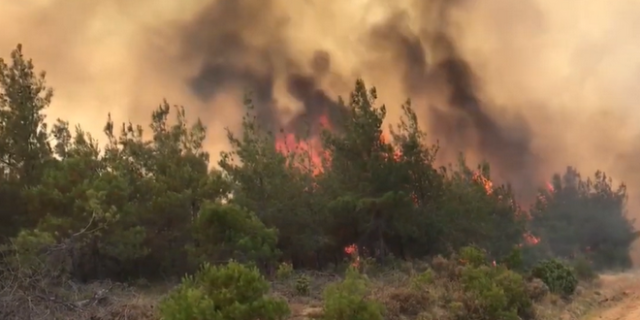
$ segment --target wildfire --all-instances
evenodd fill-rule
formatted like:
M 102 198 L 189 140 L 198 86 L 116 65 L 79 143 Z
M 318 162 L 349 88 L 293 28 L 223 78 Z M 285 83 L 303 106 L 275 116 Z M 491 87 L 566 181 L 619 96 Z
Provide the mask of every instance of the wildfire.
M 276 150 L 281 153 L 287 155 L 292 153 L 309 155 L 309 166 L 315 176 L 323 172 L 323 160 L 327 159 L 328 155 L 323 150 L 322 142 L 319 135 L 314 135 L 304 140 L 299 138 L 293 133 L 288 132 L 283 134 L 282 138 L 276 141 L 275 146 Z M 326 115 L 319 116 L 317 128 L 332 130 L 332 126 L 329 119 Z
M 491 194 L 493 191 L 493 184 L 491 180 L 487 178 L 479 172 L 475 171 L 473 175 L 473 180 L 481 184 L 484 188 L 487 194 Z M 523 234 L 524 244 L 531 246 L 537 245 L 541 240 L 540 238 L 535 236 L 530 232 L 528 231 Z M 553 191 L 553 187 L 547 182 L 547 188 Z M 527 216 L 530 220 L 530 217 L 527 212 Z M 523 243 L 519 246 L 522 247 Z
M 358 268 L 360 265 L 360 259 L 357 246 L 354 244 L 347 246 L 344 250 L 347 255 L 349 255 L 350 259 L 352 260 L 351 265 L 352 266 Z
M 487 178 L 479 172 L 475 171 L 473 175 L 473 180 L 481 184 L 484 188 L 487 194 L 491 194 L 493 191 L 493 184 L 491 180 Z
M 544 194 L 546 193 L 540 192 L 537 196 L 537 198 L 540 204 L 542 204 L 543 207 L 546 207 L 548 200 L 549 194 L 553 193 L 555 190 L 553 186 L 550 182 L 547 182 L 546 184 L 546 188 L 548 192 L 548 193 Z
M 285 133 L 281 139 L 276 141 L 276 150 L 282 154 L 299 153 L 303 153 L 308 155 L 311 169 L 315 176 L 323 172 L 324 165 L 330 156 L 323 151 L 322 142 L 317 134 L 305 140 L 301 140 L 292 133 Z M 480 184 L 488 195 L 492 194 L 494 190 L 493 182 L 479 171 L 475 171 L 472 177 L 473 181 Z M 357 246 L 354 244 L 344 248 L 345 253 L 351 257 L 353 267 L 358 267 L 360 263 L 360 259 Z M 539 238 L 527 231 L 523 235 L 524 243 L 519 246 L 526 245 L 532 246 L 536 245 L 540 242 Z M 319 126 L 330 130 L 332 127 L 328 117 L 322 115 L 319 119 Z M 388 144 L 391 140 L 389 136 L 386 132 L 382 132 L 379 137 L 381 145 Z M 400 161 L 402 157 L 402 152 L 394 148 L 393 151 L 393 160 Z M 549 192 L 555 191 L 552 184 L 547 182 L 546 187 Z M 418 200 L 416 195 L 412 193 L 411 197 L 415 205 L 418 205 Z M 545 197 L 542 194 L 538 197 Z
M 317 136 L 306 140 L 300 140 L 292 133 L 286 133 L 282 139 L 277 141 L 275 146 L 277 151 L 286 155 L 292 153 L 305 154 L 309 155 L 310 167 L 315 175 L 322 173 L 323 169 L 323 158 L 322 145 L 320 140 Z
M 536 245 L 540 242 L 540 238 L 535 236 L 528 231 L 527 231 L 523 236 L 524 239 L 526 244 L 532 246 Z
M 314 135 L 306 139 L 301 139 L 294 134 L 287 132 L 282 135 L 280 139 L 276 140 L 275 147 L 277 151 L 285 155 L 293 153 L 309 155 L 309 166 L 312 170 L 314 175 L 317 175 L 323 172 L 323 160 L 329 160 L 329 156 L 323 149 L 322 141 L 318 135 Z M 318 127 L 330 130 L 333 128 L 327 116 L 323 115 L 318 120 Z M 391 140 L 386 132 L 382 132 L 379 137 L 379 140 L 382 145 L 388 144 Z M 393 160 L 400 161 L 402 153 L 394 148 L 393 155 Z
M 389 138 L 387 133 L 383 132 L 380 135 L 380 140 L 381 144 L 387 144 L 391 139 Z M 400 161 L 403 153 L 395 148 L 393 150 L 393 160 L 398 161 Z
M 531 245 L 537 245 L 541 240 L 540 238 L 535 236 L 529 232 L 527 232 L 524 236 L 525 242 L 526 244 Z M 546 206 L 549 194 L 539 193 L 537 197 L 540 202 L 541 203 L 545 206 Z M 551 193 L 555 190 L 553 186 L 550 182 L 546 182 L 546 188 L 549 193 Z M 531 219 L 531 217 L 528 213 L 528 218 Z

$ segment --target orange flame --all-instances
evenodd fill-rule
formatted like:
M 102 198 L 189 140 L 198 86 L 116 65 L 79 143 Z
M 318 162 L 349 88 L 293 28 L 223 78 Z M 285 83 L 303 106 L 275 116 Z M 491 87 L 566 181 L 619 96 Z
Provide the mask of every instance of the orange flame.
M 526 244 L 532 246 L 536 245 L 540 242 L 540 238 L 537 237 L 532 234 L 528 231 L 523 235 L 523 239 L 524 238 Z
M 487 178 L 479 172 L 475 171 L 473 175 L 473 180 L 482 185 L 488 195 L 492 193 L 494 189 L 493 188 L 493 184 L 491 180 Z M 532 234 L 528 231 L 523 234 L 524 244 L 531 246 L 535 246 L 539 243 L 541 239 Z M 532 218 L 529 213 L 525 212 L 528 219 Z M 548 184 L 547 183 L 547 187 L 552 189 L 552 185 Z M 519 246 L 522 247 L 522 245 Z
M 493 191 L 493 184 L 491 180 L 487 178 L 479 172 L 477 172 L 477 171 L 473 173 L 473 180 L 481 184 L 484 188 L 487 194 L 491 194 Z
M 344 248 L 345 253 L 349 255 L 353 261 L 352 260 L 351 266 L 358 268 L 360 264 L 360 259 L 357 246 L 356 247 L 355 243 Z
M 315 136 L 305 140 L 297 139 L 293 133 L 288 133 L 283 136 L 283 139 L 277 141 L 275 146 L 277 151 L 283 154 L 298 153 L 304 153 L 308 154 L 313 174 L 317 175 L 323 172 L 323 160 L 330 160 L 328 154 L 322 150 L 322 143 L 319 137 Z M 494 189 L 493 182 L 477 170 L 473 175 L 472 179 L 483 187 L 487 195 L 493 194 Z M 345 253 L 352 258 L 352 266 L 357 267 L 361 264 L 357 246 L 353 244 L 344 248 Z M 524 244 L 533 246 L 539 243 L 540 239 L 528 231 L 523 234 Z M 332 126 L 327 116 L 324 115 L 319 118 L 320 127 L 331 130 Z M 382 132 L 379 138 L 381 144 L 386 144 L 391 140 L 389 136 L 386 132 Z M 393 154 L 393 160 L 398 161 L 402 159 L 402 152 L 394 149 Z M 415 205 L 419 205 L 419 200 L 416 194 L 412 192 L 411 197 Z M 553 192 L 554 188 L 552 184 L 547 182 L 546 187 L 549 192 Z M 546 202 L 544 195 L 540 194 L 539 197 Z
M 299 140 L 293 133 L 287 133 L 282 140 L 276 141 L 276 150 L 285 155 L 293 153 L 304 154 L 309 155 L 310 165 L 314 175 L 322 173 L 323 167 L 322 145 L 320 140 L 316 137 L 305 140 Z
M 386 132 L 382 132 L 380 135 L 380 141 L 382 144 L 386 144 L 391 140 Z M 398 161 L 400 161 L 402 157 L 402 155 L 401 151 L 397 150 L 394 147 L 393 154 L 393 160 Z
M 321 139 L 317 135 L 304 140 L 300 139 L 293 133 L 285 133 L 282 138 L 276 141 L 275 146 L 276 150 L 282 154 L 286 155 L 294 153 L 297 154 L 304 154 L 308 155 L 310 163 L 309 164 L 313 174 L 317 175 L 323 172 L 323 160 L 328 160 L 328 154 L 324 152 Z M 321 115 L 318 120 L 320 128 L 324 129 L 331 130 L 332 126 L 327 115 Z

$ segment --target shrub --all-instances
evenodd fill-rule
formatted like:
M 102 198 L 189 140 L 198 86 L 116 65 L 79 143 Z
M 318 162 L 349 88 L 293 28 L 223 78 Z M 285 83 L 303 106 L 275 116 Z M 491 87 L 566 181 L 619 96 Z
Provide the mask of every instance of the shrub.
M 385 319 L 393 320 L 402 319 L 414 319 L 421 313 L 427 310 L 431 306 L 434 295 L 429 289 L 429 286 L 434 283 L 434 272 L 430 269 L 429 269 L 410 277 L 408 286 L 397 287 L 390 290 L 386 290 L 381 300 L 385 308 Z
M 427 310 L 433 302 L 429 291 L 423 290 L 413 290 L 406 288 L 393 288 L 384 295 L 381 300 L 385 308 L 385 319 L 391 320 L 410 319 L 414 319 L 421 313 Z
M 410 285 L 412 289 L 417 290 L 423 289 L 428 285 L 432 283 L 434 279 L 433 271 L 429 269 L 411 278 L 411 285 Z
M 255 214 L 235 205 L 226 205 L 215 203 L 206 203 L 201 209 L 198 218 L 194 223 L 192 232 L 196 245 L 189 247 L 190 256 L 197 264 L 215 261 L 225 261 L 229 259 L 235 259 L 243 263 L 255 263 L 261 266 L 274 263 L 280 253 L 276 248 L 277 240 L 277 231 L 264 225 Z
M 433 270 L 437 273 L 440 274 L 444 274 L 450 267 L 450 261 L 444 257 L 440 255 L 436 255 L 432 260 L 430 265 Z
M 532 271 L 532 276 L 541 279 L 549 288 L 551 292 L 567 296 L 573 294 L 577 288 L 578 280 L 573 270 L 568 266 L 556 259 L 543 260 L 535 266 Z
M 291 263 L 288 263 L 284 262 L 279 265 L 277 270 L 276 273 L 276 278 L 279 280 L 285 280 L 290 278 L 293 274 L 293 267 Z
M 598 278 L 598 274 L 595 271 L 593 267 L 591 262 L 587 259 L 583 257 L 579 257 L 572 262 L 573 269 L 577 278 L 584 281 L 592 281 Z
M 310 292 L 310 281 L 309 277 L 302 275 L 296 279 L 296 281 L 295 288 L 297 293 L 301 295 L 308 295 Z
M 534 301 L 540 301 L 549 293 L 549 289 L 547 285 L 541 280 L 537 278 L 533 279 L 527 283 L 527 292 L 529 297 Z
M 451 280 L 458 278 L 460 269 L 461 270 L 460 266 L 458 262 L 452 259 L 448 259 L 439 255 L 434 257 L 431 263 L 431 267 L 437 275 L 447 278 Z
M 53 246 L 56 242 L 52 234 L 46 232 L 42 232 L 38 230 L 22 230 L 16 237 L 12 239 L 10 244 L 3 246 L 0 249 L 9 253 L 3 262 L 7 263 L 11 268 L 17 270 L 25 276 L 29 273 L 34 272 L 42 272 L 48 269 L 63 266 L 57 265 L 55 266 L 47 263 L 46 258 L 43 253 L 46 248 Z
M 500 319 L 511 320 L 509 319 L 531 318 L 533 311 L 532 306 L 532 302 L 527 293 L 526 284 L 522 276 L 514 272 L 502 267 L 497 268 L 486 266 L 475 267 L 469 266 L 463 270 L 462 277 L 462 284 L 466 293 L 463 303 L 465 308 L 465 313 L 460 314 L 460 318 L 467 319 L 489 320 Z
M 192 276 L 186 276 L 179 287 L 172 292 L 160 303 L 160 312 L 164 320 L 252 320 L 256 319 L 271 320 L 285 319 L 290 313 L 287 303 L 283 300 L 273 298 L 265 296 L 269 290 L 269 284 L 260 274 L 256 268 L 248 267 L 233 261 L 224 266 L 212 266 L 208 264 L 204 264 L 199 272 Z
M 353 268 L 348 268 L 345 280 L 339 283 L 328 286 L 324 293 L 324 314 L 323 318 L 326 320 L 383 320 L 383 307 L 377 302 L 367 298 L 368 284 L 367 279 Z
M 522 250 L 519 248 L 514 248 L 508 255 L 502 258 L 500 262 L 504 265 L 509 269 L 515 271 L 520 272 L 524 271 L 524 260 Z
M 459 255 L 460 260 L 464 263 L 474 267 L 478 267 L 482 265 L 486 264 L 486 253 L 482 249 L 475 247 L 470 246 L 468 247 L 464 247 L 460 250 Z

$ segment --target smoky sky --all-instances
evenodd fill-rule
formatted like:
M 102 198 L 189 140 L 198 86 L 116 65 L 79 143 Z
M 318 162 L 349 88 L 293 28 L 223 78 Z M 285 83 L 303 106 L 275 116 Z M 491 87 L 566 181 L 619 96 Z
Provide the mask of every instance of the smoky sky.
M 197 18 L 190 22 L 183 33 L 184 51 L 191 55 L 197 55 L 203 59 L 202 69 L 188 83 L 197 96 L 206 101 L 230 86 L 240 86 L 251 92 L 257 108 L 258 117 L 265 125 L 286 127 L 290 130 L 297 130 L 310 125 L 313 132 L 322 115 L 336 116 L 340 113 L 335 94 L 324 91 L 320 84 L 326 74 L 337 71 L 331 70 L 331 54 L 318 47 L 305 67 L 298 64 L 289 49 L 289 44 L 279 32 L 287 27 L 287 15 L 278 13 L 271 1 L 220 0 L 201 10 Z M 501 176 L 526 183 L 515 184 L 523 192 L 535 191 L 536 170 L 527 123 L 500 123 L 493 118 L 485 101 L 480 97 L 477 79 L 473 69 L 459 54 L 448 29 L 448 9 L 456 4 L 450 1 L 445 5 L 439 1 L 432 1 L 432 5 L 425 5 L 422 10 L 439 10 L 435 17 L 432 12 L 425 13 L 423 18 L 433 17 L 440 22 L 435 29 L 414 31 L 406 25 L 406 12 L 400 10 L 368 29 L 365 35 L 369 50 L 386 50 L 393 53 L 387 61 L 379 61 L 380 64 L 396 64 L 401 71 L 401 83 L 409 98 L 428 95 L 437 84 L 445 86 L 446 96 L 445 105 L 415 105 L 428 112 L 422 121 L 427 123 L 433 136 L 447 142 L 443 147 L 455 152 L 471 150 L 479 156 L 495 164 Z M 281 108 L 275 94 L 275 80 L 280 77 L 285 78 L 286 90 L 302 107 L 302 112 L 287 123 L 281 123 Z M 438 54 L 437 60 L 427 61 L 429 54 Z
M 318 132 L 314 125 L 321 116 L 337 115 L 339 106 L 334 98 L 317 86 L 317 80 L 330 71 L 330 54 L 319 49 L 302 69 L 288 51 L 287 43 L 281 36 L 281 28 L 286 28 L 287 16 L 278 14 L 270 1 L 226 0 L 212 3 L 201 11 L 195 19 L 186 26 L 183 34 L 184 50 L 190 55 L 197 55 L 203 59 L 202 69 L 188 82 L 191 88 L 197 96 L 204 100 L 210 99 L 230 86 L 239 86 L 249 93 L 254 101 L 258 117 L 265 126 L 285 128 L 299 132 L 303 126 L 312 126 L 312 131 Z M 287 123 L 282 123 L 280 113 L 283 107 L 278 107 L 279 102 L 275 96 L 275 80 L 280 76 L 285 77 L 286 91 L 303 106 L 303 112 Z

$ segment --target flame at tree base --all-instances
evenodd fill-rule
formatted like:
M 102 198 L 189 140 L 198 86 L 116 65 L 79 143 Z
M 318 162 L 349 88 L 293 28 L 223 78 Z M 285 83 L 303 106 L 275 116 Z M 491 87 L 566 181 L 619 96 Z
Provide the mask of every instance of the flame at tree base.
M 331 157 L 329 153 L 325 151 L 322 139 L 316 129 L 316 134 L 305 139 L 301 139 L 293 133 L 283 132 L 276 141 L 275 146 L 276 150 L 285 156 L 293 154 L 298 155 L 302 155 L 308 162 L 302 166 L 311 171 L 312 175 L 317 176 L 324 172 L 327 165 L 330 165 Z M 487 177 L 479 171 L 474 171 L 472 175 L 472 181 L 481 185 L 487 195 L 492 195 L 494 192 L 494 183 Z M 393 161 L 399 162 L 403 160 L 403 153 L 393 146 L 392 140 L 386 132 L 382 132 L 379 137 L 381 144 L 388 146 L 392 150 L 393 156 L 389 158 Z M 354 244 L 344 248 L 345 253 L 352 258 L 352 267 L 360 267 L 360 259 L 357 246 Z M 529 246 L 535 246 L 539 244 L 542 239 L 527 231 L 522 234 L 523 241 L 518 247 Z M 319 122 L 315 127 L 324 130 L 332 130 L 333 127 L 326 116 L 321 116 Z M 413 193 L 410 195 L 414 205 L 419 206 L 419 201 L 417 195 Z M 553 186 L 547 182 L 547 189 L 553 192 Z M 527 211 L 527 219 L 531 219 Z M 514 204 L 514 200 L 509 200 Z M 295 165 L 303 165 L 299 163 Z M 499 195 L 499 199 L 503 196 Z

